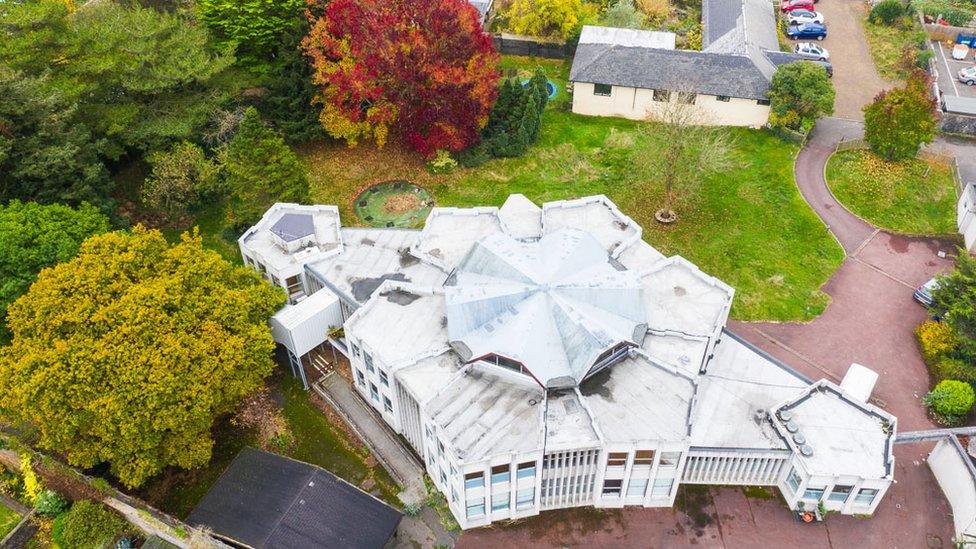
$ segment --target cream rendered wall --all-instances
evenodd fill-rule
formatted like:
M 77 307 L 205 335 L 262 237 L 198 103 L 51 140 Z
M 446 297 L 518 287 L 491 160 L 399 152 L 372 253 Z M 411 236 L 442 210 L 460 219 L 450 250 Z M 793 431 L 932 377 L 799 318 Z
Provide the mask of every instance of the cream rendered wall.
M 976 484 L 969 469 L 964 461 L 965 458 L 948 438 L 940 441 L 930 454 L 927 461 L 938 483 L 950 504 L 957 540 L 976 535 Z
M 600 96 L 593 93 L 594 84 L 576 81 L 573 85 L 573 112 L 586 115 L 622 117 L 637 120 L 645 119 L 650 109 L 656 108 L 661 103 L 653 101 L 653 90 L 613 85 L 610 96 Z M 720 102 L 716 96 L 698 94 L 694 103 L 702 109 L 704 123 L 711 125 L 759 127 L 767 123 L 769 115 L 769 105 L 758 105 L 753 99 L 730 98 L 729 102 Z

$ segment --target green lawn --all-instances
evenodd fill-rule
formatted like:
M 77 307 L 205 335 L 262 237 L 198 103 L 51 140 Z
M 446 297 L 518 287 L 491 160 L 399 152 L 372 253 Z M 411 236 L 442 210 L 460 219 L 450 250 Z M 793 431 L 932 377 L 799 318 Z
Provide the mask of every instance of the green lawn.
M 0 505 L 0 539 L 4 538 L 7 534 L 11 532 L 14 528 L 21 520 L 21 516 L 9 508 L 1 504 Z
M 930 235 L 943 235 L 956 233 L 955 220 L 956 192 L 949 165 L 939 158 L 915 159 L 898 163 L 886 162 L 865 149 L 839 152 L 831 157 L 827 169 L 828 184 L 837 199 L 853 212 L 877 226 L 897 232 Z
M 359 487 L 367 479 L 372 479 L 380 493 L 380 498 L 394 505 L 400 505 L 396 495 L 400 490 L 389 474 L 370 457 L 367 450 L 334 425 L 310 400 L 311 393 L 304 391 L 299 382 L 287 374 L 281 374 L 272 382 L 279 394 L 288 425 L 295 438 L 295 444 L 283 453 L 290 457 L 320 466 Z M 258 439 L 255 432 L 237 427 L 224 418 L 214 428 L 215 445 L 211 461 L 206 467 L 189 471 L 173 468 L 152 479 L 135 494 L 157 508 L 185 519 L 220 476 L 237 454 L 247 445 L 256 446 Z
M 906 80 L 914 66 L 908 66 L 904 61 L 906 48 L 917 49 L 920 42 L 925 43 L 925 32 L 917 28 L 913 19 L 906 16 L 903 22 L 890 26 L 872 23 L 867 20 L 866 11 L 863 20 L 863 26 L 868 44 L 876 67 L 881 77 L 888 81 Z
M 313 202 L 339 205 L 344 225 L 361 224 L 353 214 L 352 202 L 358 190 L 372 183 L 392 179 L 408 179 L 429 189 L 440 206 L 500 206 L 510 193 L 522 193 L 538 203 L 595 194 L 605 194 L 644 227 L 644 239 L 666 254 L 680 254 L 734 286 L 737 292 L 732 312 L 734 318 L 753 320 L 808 320 L 820 314 L 829 300 L 819 289 L 843 260 L 842 251 L 797 192 L 793 179 L 792 166 L 796 148 L 761 130 L 725 129 L 736 139 L 735 168 L 706 180 L 695 198 L 677 210 L 681 218 L 674 227 L 663 227 L 653 220 L 653 213 L 662 203 L 663 189 L 652 174 L 634 173 L 629 158 L 630 147 L 642 144 L 635 122 L 619 119 L 580 116 L 567 111 L 568 99 L 557 99 L 544 115 L 541 139 L 523 158 L 493 160 L 475 169 L 459 169 L 450 174 L 431 175 L 418 157 L 391 144 L 381 150 L 363 144 L 354 149 L 329 143 L 312 144 L 298 151 L 308 168 Z M 564 94 L 566 62 L 540 61 Z M 520 58 L 504 58 L 503 65 L 528 71 L 537 61 Z

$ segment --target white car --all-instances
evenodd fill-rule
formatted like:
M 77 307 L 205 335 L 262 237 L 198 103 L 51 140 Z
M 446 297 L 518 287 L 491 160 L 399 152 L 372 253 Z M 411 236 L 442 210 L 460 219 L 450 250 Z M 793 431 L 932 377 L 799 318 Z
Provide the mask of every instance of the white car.
M 815 23 L 824 24 L 824 18 L 821 12 L 806 10 L 794 10 L 789 13 L 788 20 L 788 25 L 797 25 L 805 23 Z
M 951 57 L 955 60 L 965 60 L 969 53 L 970 49 L 968 45 L 964 44 L 955 44 L 953 48 L 951 53 Z
M 958 80 L 963 83 L 971 86 L 976 84 L 976 66 L 969 66 L 971 67 L 966 67 L 960 70 L 958 74 Z
M 801 42 L 794 45 L 793 53 L 805 59 L 828 62 L 830 56 L 828 50 L 821 46 L 811 42 Z

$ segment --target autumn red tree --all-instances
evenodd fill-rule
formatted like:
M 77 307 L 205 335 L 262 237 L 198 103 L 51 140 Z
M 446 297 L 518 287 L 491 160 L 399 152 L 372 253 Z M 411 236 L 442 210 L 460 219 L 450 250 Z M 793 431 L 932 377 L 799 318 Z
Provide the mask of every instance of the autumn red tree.
M 439 149 L 460 150 L 477 141 L 497 94 L 497 56 L 490 37 L 481 27 L 477 11 L 467 0 L 332 0 L 323 15 L 315 20 L 303 46 L 314 67 L 314 82 L 321 88 L 316 99 L 322 106 L 320 121 L 329 133 L 354 145 L 361 139 L 373 140 L 382 147 L 391 134 L 400 138 L 423 155 L 431 156 Z

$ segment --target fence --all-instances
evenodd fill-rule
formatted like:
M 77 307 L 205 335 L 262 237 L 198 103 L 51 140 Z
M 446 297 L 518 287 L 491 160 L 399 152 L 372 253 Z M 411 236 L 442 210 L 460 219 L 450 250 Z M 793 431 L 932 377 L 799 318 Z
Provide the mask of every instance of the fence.
M 835 152 L 839 152 L 857 149 L 864 149 L 868 148 L 867 142 L 862 138 L 854 138 L 852 139 L 844 139 L 838 142 L 835 148 Z
M 575 46 L 561 42 L 546 41 L 532 37 L 503 33 L 493 35 L 493 42 L 497 51 L 503 54 L 540 57 L 552 59 L 560 59 L 571 58 L 575 52 Z
M 976 30 L 972 28 L 942 25 L 933 23 L 922 23 L 927 34 L 930 39 L 943 42 L 946 41 L 954 42 L 959 34 L 973 34 Z

